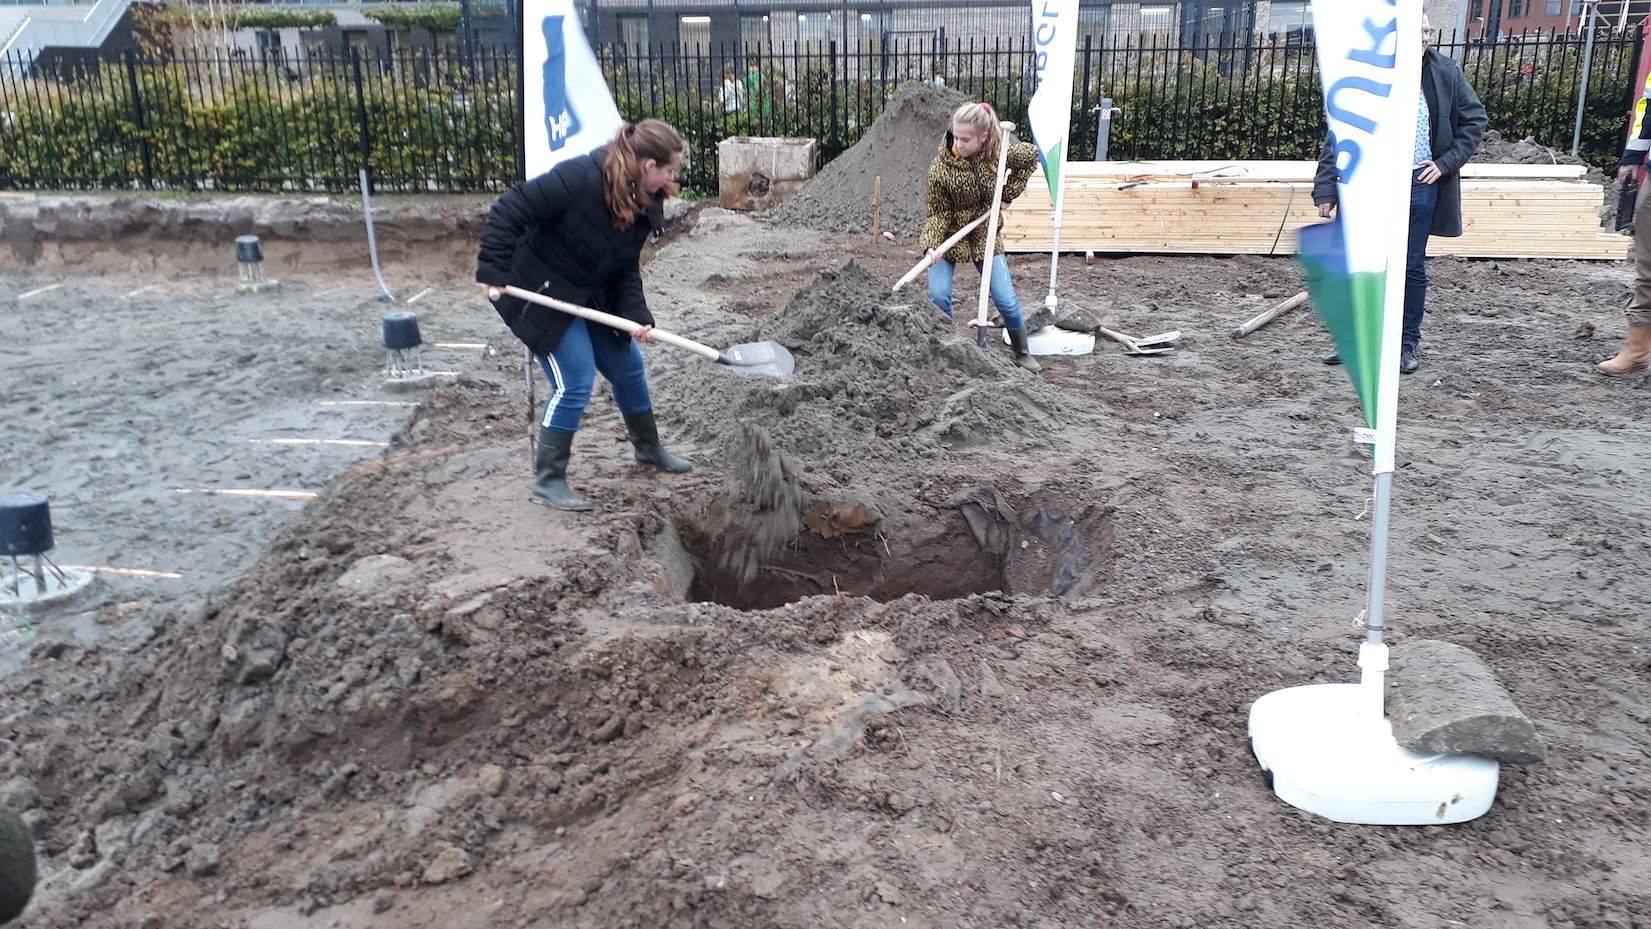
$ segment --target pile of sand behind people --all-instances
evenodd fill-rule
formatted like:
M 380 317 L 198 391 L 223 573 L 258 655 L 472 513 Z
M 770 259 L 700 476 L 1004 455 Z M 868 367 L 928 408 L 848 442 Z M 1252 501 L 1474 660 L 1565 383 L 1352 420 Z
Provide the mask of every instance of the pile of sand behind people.
M 884 110 L 858 142 L 829 163 L 809 182 L 778 206 L 760 215 L 763 220 L 786 226 L 814 228 L 826 231 L 863 233 L 871 231 L 874 185 L 881 176 L 881 228 L 901 236 L 915 236 L 920 230 L 926 210 L 927 172 L 957 107 L 968 101 L 962 94 L 944 87 L 913 81 L 900 84 Z

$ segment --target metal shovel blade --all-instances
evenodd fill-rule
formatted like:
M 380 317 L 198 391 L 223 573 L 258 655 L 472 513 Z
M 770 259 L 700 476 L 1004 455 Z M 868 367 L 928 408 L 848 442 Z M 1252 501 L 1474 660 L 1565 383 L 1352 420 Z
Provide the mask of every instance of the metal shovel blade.
M 777 342 L 766 341 L 735 345 L 725 351 L 719 361 L 729 366 L 735 374 L 746 377 L 787 377 L 794 372 L 794 359 L 790 352 Z
M 1171 346 L 1181 338 L 1182 334 L 1178 329 L 1172 331 L 1135 339 L 1133 340 L 1138 347 L 1147 348 L 1162 346 Z
M 1173 351 L 1175 347 L 1168 345 L 1161 345 L 1149 347 L 1141 343 L 1123 344 L 1123 353 L 1131 355 L 1149 355 L 1167 353 Z

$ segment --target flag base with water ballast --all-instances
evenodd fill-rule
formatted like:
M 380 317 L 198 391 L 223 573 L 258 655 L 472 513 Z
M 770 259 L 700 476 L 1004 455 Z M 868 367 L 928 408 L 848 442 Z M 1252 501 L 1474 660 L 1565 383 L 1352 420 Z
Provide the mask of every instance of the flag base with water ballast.
M 1477 755 L 1420 755 L 1398 745 L 1382 706 L 1385 672 L 1372 666 L 1386 663 L 1386 645 L 1361 647 L 1362 682 L 1297 686 L 1269 693 L 1251 704 L 1248 727 L 1252 750 L 1279 798 L 1296 807 L 1337 822 L 1374 825 L 1440 825 L 1465 822 L 1483 815 L 1492 806 L 1499 781 L 1499 763 Z
M 1423 31 L 1421 0 L 1342 0 L 1313 5 L 1315 41 L 1337 174 L 1337 217 L 1333 222 L 1302 228 L 1300 254 L 1316 310 L 1323 318 L 1357 393 L 1365 418 L 1354 439 L 1370 448 L 1373 483 L 1370 574 L 1359 659 L 1360 683 L 1305 685 L 1268 693 L 1252 703 L 1247 727 L 1252 750 L 1279 798 L 1296 807 L 1341 823 L 1380 825 L 1439 825 L 1469 821 L 1490 810 L 1499 781 L 1499 763 L 1472 754 L 1422 755 L 1399 746 L 1385 711 L 1388 647 L 1382 642 L 1398 399 L 1398 368 L 1409 222 L 1409 194 L 1414 166 L 1426 154 L 1417 147 Z

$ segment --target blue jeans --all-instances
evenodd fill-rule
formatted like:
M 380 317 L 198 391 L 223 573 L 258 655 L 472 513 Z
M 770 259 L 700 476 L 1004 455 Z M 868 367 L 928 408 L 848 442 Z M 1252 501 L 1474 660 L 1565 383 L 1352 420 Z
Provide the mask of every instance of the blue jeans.
M 1407 252 L 1403 318 L 1402 345 L 1413 347 L 1419 345 L 1421 323 L 1423 318 L 1427 286 L 1425 263 L 1427 245 L 1437 203 L 1438 183 L 1426 184 L 1414 179 L 1419 172 L 1414 173 L 1410 194 L 1410 213 Z
M 541 420 L 542 426 L 558 432 L 573 433 L 578 430 L 583 412 L 591 395 L 595 373 L 599 371 L 611 383 L 616 403 L 622 413 L 628 415 L 651 410 L 651 402 L 641 352 L 635 340 L 617 337 L 609 327 L 597 325 L 588 326 L 583 318 L 575 318 L 549 357 L 535 356 L 553 388 Z
M 1020 304 L 1013 288 L 1005 255 L 999 254 L 993 257 L 989 290 L 992 301 L 1000 312 L 1007 330 L 1018 330 L 1024 328 L 1024 318 Z M 928 270 L 929 298 L 949 317 L 953 317 L 952 290 L 955 264 L 942 258 L 936 261 Z M 982 270 L 982 262 L 975 262 L 976 270 Z

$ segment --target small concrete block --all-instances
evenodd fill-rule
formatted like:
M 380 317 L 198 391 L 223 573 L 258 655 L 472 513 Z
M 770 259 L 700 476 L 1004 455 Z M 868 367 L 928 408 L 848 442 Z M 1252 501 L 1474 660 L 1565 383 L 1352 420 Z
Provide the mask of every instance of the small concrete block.
M 777 205 L 814 177 L 817 148 L 816 140 L 809 138 L 731 137 L 718 143 L 719 175 L 719 203 L 725 209 L 745 211 L 761 210 Z
M 1521 712 L 1484 662 L 1468 648 L 1442 641 L 1419 639 L 1392 646 L 1386 706 L 1398 744 L 1421 754 L 1477 754 L 1508 764 L 1529 764 L 1545 760 L 1546 748 L 1531 719 Z

